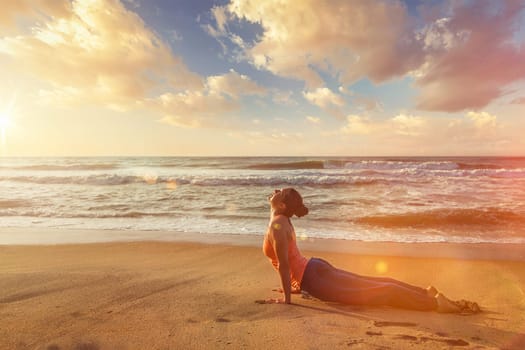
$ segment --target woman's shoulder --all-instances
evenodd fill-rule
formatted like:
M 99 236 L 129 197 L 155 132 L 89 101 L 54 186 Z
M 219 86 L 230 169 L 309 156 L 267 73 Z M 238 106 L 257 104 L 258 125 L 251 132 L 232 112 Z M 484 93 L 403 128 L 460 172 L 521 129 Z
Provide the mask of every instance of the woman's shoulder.
M 284 215 L 278 215 L 274 217 L 273 217 L 271 221 L 270 222 L 269 233 L 275 235 L 284 234 L 288 235 L 288 234 L 291 230 L 291 226 L 288 218 Z

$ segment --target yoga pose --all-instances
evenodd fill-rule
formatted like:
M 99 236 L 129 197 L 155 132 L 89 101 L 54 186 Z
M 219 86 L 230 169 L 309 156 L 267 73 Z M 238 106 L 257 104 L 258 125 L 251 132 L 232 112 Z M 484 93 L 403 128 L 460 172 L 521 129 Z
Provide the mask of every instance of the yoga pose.
M 284 299 L 269 299 L 263 302 L 270 303 L 291 303 L 291 294 L 304 291 L 317 298 L 326 301 L 355 305 L 389 306 L 417 310 L 432 310 L 449 313 L 460 312 L 480 312 L 479 306 L 475 303 L 464 301 L 451 301 L 433 287 L 422 288 L 389 278 L 363 276 L 336 268 L 324 260 L 317 258 L 308 259 L 301 255 L 296 243 L 296 235 L 291 220 L 292 216 L 302 217 L 308 213 L 308 209 L 303 203 L 301 195 L 294 188 L 287 188 L 280 190 L 275 190 L 269 197 L 271 212 L 270 222 L 263 244 L 263 251 L 279 274 L 284 295 Z

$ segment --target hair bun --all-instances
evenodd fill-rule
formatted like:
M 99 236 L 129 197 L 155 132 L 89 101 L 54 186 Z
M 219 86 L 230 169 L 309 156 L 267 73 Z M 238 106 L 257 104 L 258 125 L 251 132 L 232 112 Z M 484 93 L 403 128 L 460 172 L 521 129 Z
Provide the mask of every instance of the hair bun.
M 303 206 L 298 207 L 295 212 L 294 214 L 298 217 L 301 217 L 307 215 L 309 210 L 308 209 L 306 206 L 302 205 Z

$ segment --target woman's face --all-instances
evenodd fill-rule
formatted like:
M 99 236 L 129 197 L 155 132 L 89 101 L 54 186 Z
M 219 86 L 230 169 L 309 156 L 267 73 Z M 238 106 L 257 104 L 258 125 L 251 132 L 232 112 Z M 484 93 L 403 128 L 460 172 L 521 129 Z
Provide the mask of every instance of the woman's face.
M 275 189 L 273 193 L 271 193 L 268 197 L 268 199 L 272 208 L 278 208 L 284 205 L 283 198 L 284 200 L 283 190 L 281 189 Z

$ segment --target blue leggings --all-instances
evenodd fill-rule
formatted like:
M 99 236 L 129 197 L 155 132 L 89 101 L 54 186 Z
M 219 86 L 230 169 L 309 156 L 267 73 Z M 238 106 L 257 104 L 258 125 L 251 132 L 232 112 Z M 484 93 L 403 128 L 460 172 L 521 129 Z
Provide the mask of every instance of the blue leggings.
M 408 309 L 421 310 L 435 310 L 437 307 L 436 299 L 427 295 L 426 289 L 404 283 L 391 278 L 373 277 L 362 276 L 336 268 L 324 260 L 317 258 L 311 258 L 306 267 L 301 284 L 301 289 L 307 292 L 317 298 L 326 301 L 354 305 L 390 306 Z

